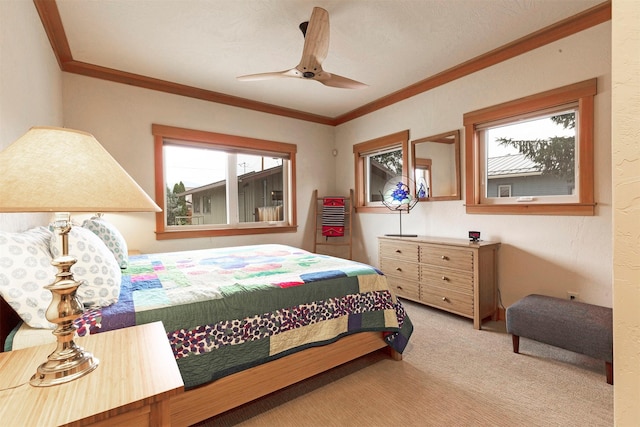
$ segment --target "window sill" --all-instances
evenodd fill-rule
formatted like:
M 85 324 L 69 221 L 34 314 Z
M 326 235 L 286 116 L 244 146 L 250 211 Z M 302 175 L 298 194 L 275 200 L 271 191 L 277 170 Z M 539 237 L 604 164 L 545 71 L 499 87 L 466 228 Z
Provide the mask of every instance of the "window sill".
M 358 213 L 388 213 L 395 212 L 384 206 L 361 206 L 359 207 L 355 207 L 355 212 Z
M 508 214 L 541 215 L 595 216 L 595 204 L 519 204 L 507 204 L 485 205 L 476 204 L 472 205 L 466 204 L 466 214 Z
M 188 230 L 156 232 L 156 240 L 167 240 L 176 239 L 197 238 L 208 237 L 227 236 L 260 234 L 297 232 L 297 226 L 270 226 L 268 227 L 236 228 L 230 229 L 202 230 Z

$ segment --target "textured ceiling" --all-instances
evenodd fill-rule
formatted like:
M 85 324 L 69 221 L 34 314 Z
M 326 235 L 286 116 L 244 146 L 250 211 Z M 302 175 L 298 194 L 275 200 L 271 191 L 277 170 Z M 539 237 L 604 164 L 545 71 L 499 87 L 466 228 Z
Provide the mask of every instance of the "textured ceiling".
M 599 4 L 601 0 L 243 0 L 58 0 L 57 4 L 64 29 L 74 60 L 328 117 L 339 116 Z M 327 87 L 317 82 L 293 79 L 241 82 L 235 78 L 240 75 L 290 69 L 299 63 L 304 41 L 298 25 L 309 18 L 314 5 L 326 8 L 330 18 L 330 51 L 323 64 L 324 70 L 369 84 L 364 90 L 350 90 Z

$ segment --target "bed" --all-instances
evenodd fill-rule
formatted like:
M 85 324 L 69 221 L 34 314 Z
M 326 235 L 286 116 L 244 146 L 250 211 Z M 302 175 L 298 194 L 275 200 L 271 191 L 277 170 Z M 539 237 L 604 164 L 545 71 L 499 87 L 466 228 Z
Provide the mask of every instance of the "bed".
M 172 425 L 190 425 L 374 351 L 385 349 L 397 360 L 406 346 L 413 327 L 400 302 L 391 292 L 384 275 L 369 265 L 309 252 L 289 246 L 272 244 L 130 256 L 127 269 L 123 269 L 119 300 L 115 304 L 88 310 L 77 320 L 78 334 L 96 333 L 161 320 L 185 384 L 185 391 L 171 400 Z M 30 333 L 54 341 L 50 332 L 19 325 L 7 332 L 16 322 L 15 314 L 6 303 L 0 309 L 0 339 L 7 337 L 6 350 Z

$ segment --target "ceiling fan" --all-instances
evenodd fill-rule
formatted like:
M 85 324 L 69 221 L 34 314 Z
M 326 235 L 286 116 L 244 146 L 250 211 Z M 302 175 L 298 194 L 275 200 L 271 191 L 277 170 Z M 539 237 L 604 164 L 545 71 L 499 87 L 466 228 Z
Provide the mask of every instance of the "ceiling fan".
M 349 89 L 360 89 L 368 87 L 366 84 L 344 77 L 324 71 L 322 67 L 322 63 L 328 54 L 329 42 L 329 18 L 328 13 L 325 9 L 318 7 L 314 7 L 310 20 L 302 23 L 299 26 L 305 38 L 301 61 L 296 67 L 288 70 L 247 75 L 237 77 L 238 80 L 245 81 L 250 81 L 292 77 L 313 80 L 317 81 L 327 86 Z

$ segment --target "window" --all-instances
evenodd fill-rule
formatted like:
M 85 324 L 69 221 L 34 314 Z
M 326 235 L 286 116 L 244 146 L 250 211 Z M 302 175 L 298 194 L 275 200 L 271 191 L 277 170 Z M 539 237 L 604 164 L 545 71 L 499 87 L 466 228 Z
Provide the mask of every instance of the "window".
M 296 231 L 295 190 L 295 163 L 296 145 L 158 125 L 154 124 L 152 130 L 155 140 L 156 188 L 156 203 L 164 209 L 156 216 L 157 239 L 168 239 Z
M 593 192 L 593 98 L 596 93 L 596 78 L 539 94 L 465 114 L 464 121 L 466 132 L 466 213 L 549 214 L 560 215 L 593 215 L 595 206 Z
M 576 175 L 576 141 L 580 140 L 576 129 L 577 103 L 556 108 L 548 112 L 510 118 L 507 123 L 491 123 L 478 126 L 482 161 L 480 165 L 482 179 L 481 184 L 481 203 L 513 203 L 523 201 L 569 202 L 574 203 L 578 201 Z M 514 193 L 506 196 L 500 194 L 498 190 L 501 186 L 510 183 L 515 186 Z M 508 201 L 506 197 L 515 197 Z
M 355 164 L 355 180 L 356 186 L 354 206 L 357 212 L 364 212 L 389 211 L 381 202 L 381 194 L 387 181 L 395 176 L 408 176 L 408 146 L 409 130 L 400 132 L 354 145 L 353 149 Z
M 511 197 L 511 185 L 499 185 L 498 188 L 498 197 L 502 198 L 505 197 Z
M 415 174 L 416 186 L 423 191 L 418 191 L 420 199 L 427 199 L 431 197 L 432 181 L 432 159 L 424 158 L 416 158 L 414 164 L 415 162 Z

